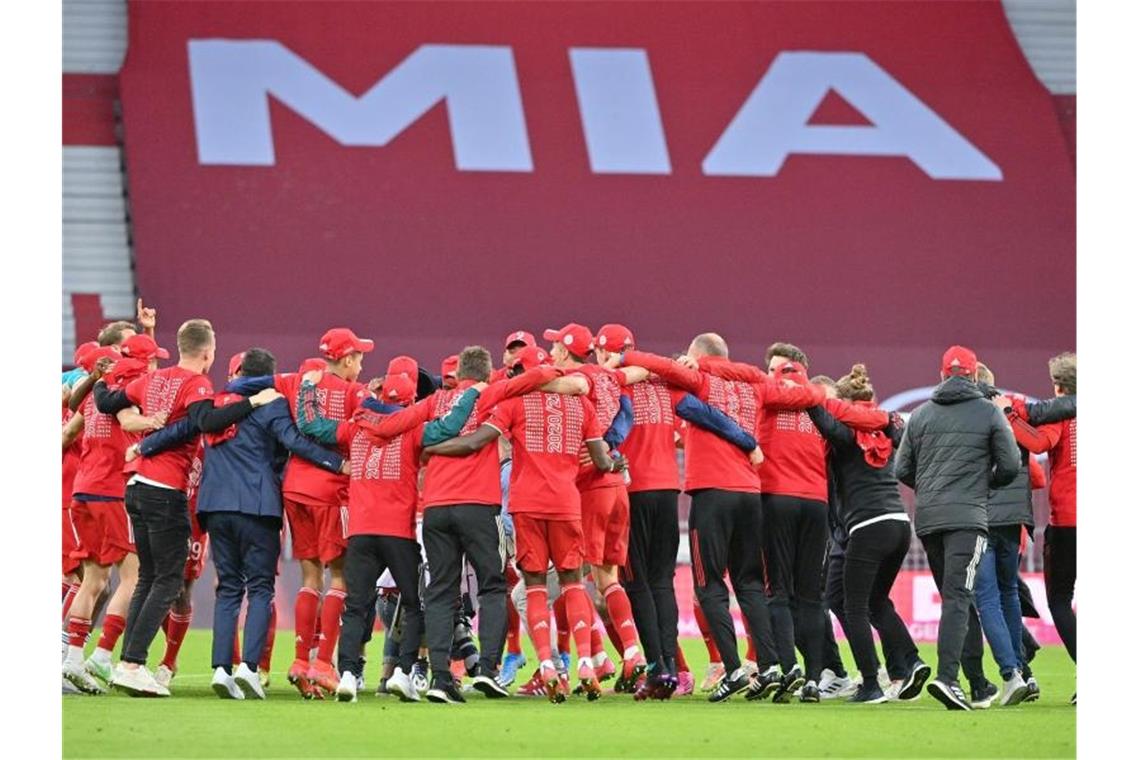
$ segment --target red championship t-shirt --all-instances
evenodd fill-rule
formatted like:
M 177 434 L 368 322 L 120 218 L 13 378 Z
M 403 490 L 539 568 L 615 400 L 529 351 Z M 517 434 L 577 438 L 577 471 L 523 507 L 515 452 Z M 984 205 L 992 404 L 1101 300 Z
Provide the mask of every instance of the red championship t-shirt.
M 167 424 L 172 424 L 187 416 L 187 409 L 194 403 L 212 400 L 213 390 L 209 379 L 205 374 L 196 373 L 178 366 L 174 366 L 149 373 L 129 383 L 124 389 L 128 398 L 146 417 L 161 411 L 168 411 Z M 193 440 L 150 457 L 141 458 L 137 471 L 139 477 L 182 491 L 186 491 L 191 463 L 199 444 L 197 436 Z
M 349 477 L 323 469 L 301 457 L 291 456 L 286 466 L 282 486 L 283 497 L 292 501 L 314 505 L 342 506 L 347 503 Z M 350 420 L 361 402 L 367 397 L 367 386 L 356 382 L 350 382 L 326 371 L 317 385 L 316 398 L 320 414 L 327 419 L 343 422 Z M 302 375 L 293 373 L 275 376 L 275 389 L 287 398 L 292 417 L 296 420 L 296 410 Z M 342 447 L 340 453 L 344 456 L 348 456 L 348 447 Z
M 141 435 L 124 432 L 113 415 L 99 413 L 95 405 L 94 394 L 88 394 L 79 411 L 83 414 L 84 426 L 79 466 L 72 487 L 72 493 L 110 497 L 119 500 L 124 498 L 126 478 L 124 472 L 125 452 L 129 446 L 140 439 Z
M 588 397 L 595 408 L 598 426 L 603 435 L 609 429 L 620 410 L 621 386 L 621 378 L 618 373 L 595 364 L 584 364 L 573 370 L 589 379 L 590 385 Z M 580 491 L 623 485 L 624 481 L 620 474 L 599 472 L 592 464 L 580 465 L 576 483 Z
M 383 443 L 352 423 L 338 427 L 338 442 L 347 444 L 351 454 L 351 470 L 348 502 L 349 508 L 348 535 L 382 535 L 414 539 L 418 495 L 417 480 L 424 427 L 422 423 Z
M 581 514 L 580 494 L 575 481 L 579 469 L 578 456 L 584 441 L 603 438 L 593 405 L 587 398 L 535 391 L 522 397 L 508 399 L 496 405 L 487 423 L 512 439 L 512 464 L 510 486 L 510 513 L 515 514 L 529 514 L 548 519 L 578 519 Z M 484 450 L 495 450 L 491 445 Z
M 501 505 L 498 450 L 497 446 L 489 445 L 472 455 L 461 457 L 434 456 L 429 460 L 424 478 L 423 502 L 425 510 L 437 506 L 465 504 Z M 464 391 L 475 382 L 466 378 L 454 389 L 438 391 L 426 400 L 433 404 L 431 420 L 445 416 Z M 465 435 L 474 432 L 489 412 L 481 412 L 475 408 L 459 433 Z
M 1077 419 L 1073 419 L 1043 425 L 1038 428 L 1053 444 L 1048 453 L 1050 466 L 1049 483 L 1050 524 L 1057 527 L 1077 527 L 1077 506 L 1076 502 L 1077 478 Z
M 665 382 L 653 374 L 648 380 L 625 386 L 622 392 L 632 401 L 634 420 L 630 432 L 619 450 L 628 459 L 630 477 L 629 492 L 657 490 L 679 490 L 680 482 L 674 434 L 679 419 L 674 414 L 674 394 Z

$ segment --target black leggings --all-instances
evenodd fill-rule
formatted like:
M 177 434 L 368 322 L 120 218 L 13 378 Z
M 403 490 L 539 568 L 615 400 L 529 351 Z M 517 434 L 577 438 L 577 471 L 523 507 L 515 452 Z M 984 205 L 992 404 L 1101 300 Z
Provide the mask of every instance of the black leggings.
M 655 490 L 630 493 L 630 531 L 628 561 L 621 574 L 622 584 L 629 598 L 635 623 L 648 661 L 660 667 L 674 667 L 678 624 L 678 610 L 674 582 L 679 544 L 678 492 L 674 490 Z
M 875 648 L 871 628 L 873 622 L 881 637 L 885 651 L 917 652 L 906 626 L 895 610 L 889 595 L 909 548 L 911 534 L 910 521 L 886 520 L 859 528 L 850 535 L 844 569 L 844 603 L 846 630 L 855 660 L 866 684 L 875 684 L 880 663 Z
M 1045 531 L 1044 562 L 1044 572 L 1048 604 L 1057 630 L 1072 660 L 1077 661 L 1077 626 L 1072 604 L 1076 580 L 1077 560 L 1077 542 L 1076 527 L 1064 527 L 1048 526 Z

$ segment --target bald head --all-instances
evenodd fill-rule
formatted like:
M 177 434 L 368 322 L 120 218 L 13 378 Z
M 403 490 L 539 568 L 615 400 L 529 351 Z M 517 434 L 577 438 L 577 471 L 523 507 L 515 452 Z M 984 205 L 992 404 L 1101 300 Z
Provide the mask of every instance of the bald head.
M 689 347 L 688 354 L 691 358 L 696 359 L 705 356 L 728 357 L 728 349 L 727 344 L 723 338 L 717 334 L 711 332 L 698 335 L 693 340 Z

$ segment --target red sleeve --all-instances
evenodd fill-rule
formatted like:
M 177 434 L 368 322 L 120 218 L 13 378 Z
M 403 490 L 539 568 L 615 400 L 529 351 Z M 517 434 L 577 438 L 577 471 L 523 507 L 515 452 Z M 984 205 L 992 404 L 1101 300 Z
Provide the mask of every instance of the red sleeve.
M 336 433 L 337 445 L 346 451 L 350 449 L 352 441 L 357 429 L 356 422 L 338 422 L 336 429 Z
M 516 397 L 505 399 L 490 410 L 490 417 L 482 424 L 488 424 L 492 426 L 502 434 L 509 436 L 512 429 L 516 412 L 519 404 Z
M 208 377 L 204 375 L 198 375 L 188 379 L 181 389 L 182 395 L 181 404 L 180 408 L 183 410 L 196 403 L 205 400 L 210 400 L 214 396 L 212 385 Z
M 707 357 L 703 357 L 697 362 L 701 368 L 709 373 L 727 380 L 739 381 L 751 383 L 756 383 L 770 380 L 769 376 L 758 367 L 744 363 L 718 359 L 710 361 Z
M 136 406 L 141 408 L 145 392 L 146 385 L 148 381 L 148 375 L 144 375 L 128 383 L 123 389 L 128 399 Z
M 826 394 L 822 387 L 810 384 L 806 385 L 788 385 L 772 380 L 764 375 L 761 381 L 752 383 L 757 395 L 762 401 L 763 408 L 775 410 L 799 410 L 822 404 L 826 401 Z
M 429 420 L 431 413 L 431 408 L 426 399 L 411 406 L 393 414 L 382 415 L 371 413 L 359 415 L 355 421 L 370 437 L 377 441 L 387 441 Z M 338 425 L 338 438 L 340 433 Z
M 1033 490 L 1045 488 L 1047 483 L 1045 472 L 1043 467 L 1034 456 L 1029 457 L 1029 471 L 1031 487 Z
M 1052 423 L 1038 427 L 1034 427 L 1021 418 L 1013 414 L 1006 417 L 1009 421 L 1017 443 L 1034 454 L 1045 453 L 1052 449 L 1060 440 L 1062 433 L 1062 423 Z
M 689 369 L 670 359 L 649 353 L 637 351 L 627 351 L 624 355 L 625 364 L 642 367 L 658 375 L 668 383 L 693 393 L 704 400 L 707 396 L 707 385 L 700 371 Z
M 581 397 L 584 412 L 583 433 L 583 439 L 587 441 L 590 440 L 599 440 L 603 438 L 603 431 L 598 420 L 594 404 L 584 397 Z
M 293 380 L 300 375 L 292 374 L 278 374 L 274 376 L 274 389 L 291 400 L 296 398 L 297 392 L 297 385 Z
M 351 383 L 351 385 L 347 394 L 347 407 L 346 414 L 350 417 L 360 405 L 369 396 L 368 386 L 358 382 Z
M 889 423 L 889 417 L 888 413 L 880 409 L 853 404 L 843 400 L 825 398 L 823 406 L 835 419 L 852 429 L 868 432 L 884 429 Z
M 491 384 L 481 393 L 476 405 L 476 413 L 482 415 L 503 400 L 523 395 L 537 390 L 547 383 L 560 376 L 562 372 L 555 367 L 543 366 L 531 369 L 513 378 Z

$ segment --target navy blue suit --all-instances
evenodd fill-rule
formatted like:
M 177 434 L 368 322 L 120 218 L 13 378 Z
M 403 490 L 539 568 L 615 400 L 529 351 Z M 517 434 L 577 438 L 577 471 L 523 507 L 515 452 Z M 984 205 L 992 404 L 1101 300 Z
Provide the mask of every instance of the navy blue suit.
M 218 577 L 213 628 L 213 667 L 229 667 L 242 599 L 248 592 L 248 607 L 244 633 L 242 660 L 255 671 L 266 642 L 279 551 L 282 514 L 281 473 L 284 461 L 283 448 L 333 472 L 339 471 L 343 461 L 340 455 L 314 443 L 295 428 L 286 401 L 280 399 L 256 409 L 237 425 L 236 436 L 206 447 L 197 510 L 199 521 L 210 536 L 212 558 Z

